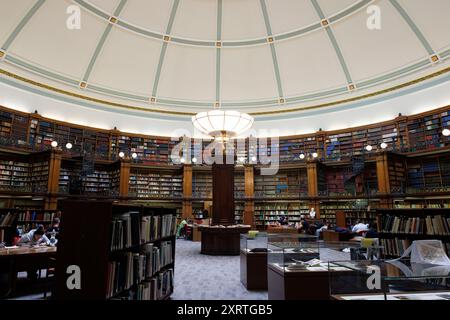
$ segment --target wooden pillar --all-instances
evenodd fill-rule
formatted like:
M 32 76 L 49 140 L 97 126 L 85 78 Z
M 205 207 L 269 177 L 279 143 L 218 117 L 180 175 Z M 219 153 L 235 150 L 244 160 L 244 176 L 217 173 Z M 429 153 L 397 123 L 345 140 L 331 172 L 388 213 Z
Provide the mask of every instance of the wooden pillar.
M 379 194 L 386 195 L 390 193 L 389 169 L 388 156 L 388 152 L 384 152 L 378 155 L 377 154 L 376 163 L 377 176 L 378 186 L 378 190 Z
M 193 171 L 192 165 L 186 163 L 183 167 L 183 194 L 182 215 L 183 220 L 192 216 L 192 199 L 191 201 L 192 195 L 192 169 Z
M 48 185 L 48 193 L 52 195 L 57 194 L 59 190 L 59 183 L 61 164 L 62 156 L 60 151 L 54 150 L 50 150 L 49 163 Z
M 308 197 L 310 198 L 309 207 L 310 209 L 314 207 L 316 214 L 316 219 L 320 219 L 320 202 L 317 198 L 319 194 L 318 185 L 318 168 L 319 164 L 318 162 L 314 160 L 315 161 L 308 161 L 307 164 L 307 171 L 308 193 Z
M 317 162 L 315 161 L 311 161 L 307 163 L 307 170 L 308 190 L 308 196 L 311 197 L 317 197 L 318 195 L 318 177 Z
M 244 169 L 245 192 L 245 196 L 246 200 L 245 202 L 243 222 L 245 225 L 249 225 L 255 228 L 254 205 L 254 169 L 253 165 L 246 165 Z
M 128 197 L 129 193 L 129 183 L 131 167 L 131 164 L 129 160 L 125 159 L 120 161 L 120 168 L 119 189 L 119 197 Z
M 60 151 L 56 150 L 51 150 L 49 156 L 49 160 L 48 168 L 49 166 L 48 178 L 48 182 L 47 189 L 48 195 L 45 200 L 44 209 L 49 210 L 57 210 L 57 195 L 59 191 L 59 183 L 61 164 L 62 156 Z
M 58 202 L 57 197 L 53 196 L 50 196 L 45 199 L 44 208 L 46 210 L 57 210 L 58 204 Z
M 388 152 L 382 152 L 377 156 L 376 161 L 377 176 L 378 186 L 378 190 L 380 197 L 380 208 L 392 208 L 393 204 L 392 200 L 390 196 L 391 190 L 390 186 L 389 169 L 389 156 Z
M 212 168 L 213 186 L 213 208 L 212 223 L 215 225 L 231 225 L 235 224 L 234 213 L 235 208 L 234 197 L 234 164 L 213 164 Z

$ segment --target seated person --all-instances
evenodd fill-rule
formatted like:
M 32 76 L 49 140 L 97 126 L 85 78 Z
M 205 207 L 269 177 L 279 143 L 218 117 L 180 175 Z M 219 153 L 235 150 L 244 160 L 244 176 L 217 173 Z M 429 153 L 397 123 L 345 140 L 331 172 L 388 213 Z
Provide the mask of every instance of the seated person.
M 315 235 L 318 237 L 320 237 L 321 233 L 325 230 L 328 230 L 328 226 L 326 221 L 324 223 L 320 222 L 317 222 L 316 225 Z
M 60 219 L 57 217 L 55 217 L 52 222 L 52 225 L 46 230 L 46 234 L 48 235 L 54 232 L 57 234 L 58 234 L 60 230 L 59 226 L 60 222 Z
M 296 225 L 295 226 L 299 233 L 307 233 L 309 229 L 309 224 L 305 219 L 301 219 L 300 222 L 296 223 Z
M 18 245 L 28 245 L 32 246 L 39 245 L 49 245 L 50 241 L 44 233 L 44 229 L 42 225 L 41 225 L 34 229 L 23 235 L 22 236 L 19 241 Z
M 287 218 L 283 215 L 282 215 L 279 220 L 278 223 L 281 226 L 289 225 L 288 224 Z
M 357 222 L 354 227 L 353 225 L 352 232 L 355 233 L 360 233 L 368 231 L 369 229 L 368 225 L 360 222 L 361 221 L 357 221 Z

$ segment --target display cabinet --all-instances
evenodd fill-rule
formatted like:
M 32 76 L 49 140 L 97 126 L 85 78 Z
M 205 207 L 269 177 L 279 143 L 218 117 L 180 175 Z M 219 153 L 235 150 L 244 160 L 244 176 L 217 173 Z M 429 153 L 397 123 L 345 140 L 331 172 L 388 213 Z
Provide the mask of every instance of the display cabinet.
M 320 258 L 319 248 L 319 244 L 313 236 L 309 237 L 288 237 L 285 242 L 275 237 L 271 242 L 268 243 L 268 252 L 269 250 L 268 260 L 268 264 L 285 272 L 288 272 L 307 269 L 307 267 L 312 267 L 316 265 L 312 260 Z
M 267 290 L 267 257 L 268 235 L 267 233 L 258 233 L 252 234 L 240 234 L 240 275 L 241 283 L 249 290 Z
M 368 260 L 329 262 L 330 284 L 330 294 L 333 299 L 342 300 L 426 300 L 431 299 L 450 300 L 450 265 L 434 265 L 419 263 L 413 263 L 409 259 L 386 260 L 366 261 Z M 345 270 L 345 272 L 336 272 L 335 268 Z

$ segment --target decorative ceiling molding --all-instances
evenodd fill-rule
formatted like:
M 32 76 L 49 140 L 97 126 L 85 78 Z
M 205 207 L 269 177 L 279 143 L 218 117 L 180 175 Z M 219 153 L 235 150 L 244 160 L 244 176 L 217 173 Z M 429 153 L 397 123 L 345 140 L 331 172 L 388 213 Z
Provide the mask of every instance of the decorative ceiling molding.
M 171 111 L 136 106 L 132 106 L 86 96 L 60 89 L 25 78 L 0 68 L 0 82 L 7 82 L 12 85 L 14 84 L 10 82 L 1 80 L 13 79 L 15 83 L 24 83 L 28 86 L 21 86 L 22 89 L 37 93 L 34 88 L 45 89 L 40 94 L 48 97 L 51 92 L 59 94 L 49 97 L 56 99 L 62 99 L 66 96 L 70 98 L 75 98 L 78 100 L 64 100 L 67 102 L 76 104 L 84 101 L 84 105 L 89 102 L 115 108 L 108 108 L 107 111 L 114 112 L 114 109 L 118 110 L 122 109 L 124 110 L 144 112 L 163 115 L 182 116 L 192 116 L 196 113 Z M 258 112 L 249 113 L 250 115 L 255 116 L 280 115 L 297 112 L 316 110 L 327 107 L 343 105 L 354 102 L 365 100 L 404 89 L 424 82 L 450 73 L 450 67 L 446 68 L 423 77 L 389 88 L 372 93 L 351 98 L 312 106 L 292 108 L 274 111 Z M 92 107 L 96 107 L 93 105 L 86 105 Z
M 168 45 L 169 36 L 171 32 L 175 18 L 179 5 L 180 0 L 175 0 L 172 7 L 170 17 L 166 29 L 166 36 L 163 37 L 165 40 L 162 45 L 155 77 L 153 84 L 152 95 L 150 99 L 151 104 L 156 102 L 157 93 L 162 69 Z
M 389 0 L 392 5 L 402 17 L 408 25 L 430 56 L 434 55 L 435 53 L 434 49 L 432 47 L 421 31 L 403 7 L 399 4 L 397 0 Z
M 282 83 L 281 79 L 280 72 L 276 50 L 275 46 L 273 42 L 273 35 L 269 17 L 266 5 L 265 0 L 260 0 L 260 4 L 263 15 L 267 33 L 268 38 L 268 42 L 270 46 L 271 53 L 274 71 L 277 84 L 278 96 L 280 101 L 284 102 L 284 96 Z
M 329 21 L 324 14 L 317 0 L 311 0 L 311 2 L 318 15 L 321 20 L 321 23 L 326 32 L 331 43 L 335 51 L 340 64 L 343 71 L 350 89 L 353 90 L 354 86 L 353 81 L 351 76 L 346 62 L 339 45 L 333 32 L 330 25 Z
M 34 15 L 42 6 L 45 2 L 47 0 L 38 0 L 27 13 L 9 36 L 4 44 L 3 44 L 2 49 L 5 53 L 6 52 L 17 37 Z
M 116 26 L 139 35 L 156 40 L 163 41 L 165 36 L 170 36 L 170 42 L 176 44 L 192 46 L 209 47 L 216 47 L 217 43 L 213 40 L 191 39 L 189 38 L 170 35 L 170 33 L 162 34 L 159 32 L 143 28 L 125 20 L 119 19 L 114 26 Z M 297 29 L 273 35 L 273 41 L 283 41 L 296 38 L 322 29 L 322 25 L 320 21 L 319 22 Z M 371 3 L 378 0 L 362 0 L 341 11 L 327 17 L 327 20 L 332 24 L 345 19 L 358 12 Z M 238 40 L 223 40 L 220 47 L 227 48 L 231 48 L 264 45 L 268 45 L 269 44 L 266 37 L 261 38 Z M 88 12 L 101 18 L 108 21 L 111 15 L 101 9 L 96 7 L 85 0 L 71 0 Z
M 360 89 L 366 89 L 406 76 L 424 69 L 433 65 L 427 56 L 426 58 L 407 66 L 394 71 L 355 83 L 356 87 Z M 70 85 L 78 89 L 80 80 L 59 74 L 32 64 L 22 59 L 11 54 L 7 54 L 3 63 L 7 63 L 55 81 Z M 290 105 L 307 102 L 312 100 L 330 98 L 348 93 L 348 86 L 344 86 L 323 91 L 295 96 L 285 97 L 285 104 Z M 148 103 L 152 97 L 115 90 L 103 87 L 99 85 L 90 84 L 85 90 L 95 93 L 99 93 L 114 97 L 124 98 L 140 102 Z M 274 97 L 273 99 L 249 101 L 221 101 L 221 107 L 228 108 L 245 107 L 249 108 L 256 107 L 266 107 L 279 106 L 279 97 Z M 196 108 L 210 108 L 215 106 L 216 101 L 211 101 L 207 102 L 164 98 L 159 97 L 157 101 L 158 104 L 174 107 L 180 106 Z M 439 55 L 442 62 L 450 57 L 450 49 L 445 48 Z
M 217 31 L 216 40 L 216 86 L 215 84 L 216 92 L 215 96 L 216 98 L 216 102 L 215 107 L 219 107 L 221 99 L 221 58 L 222 36 L 222 22 L 223 8 L 223 4 L 222 0 L 217 0 L 217 26 L 216 33 Z
M 106 27 L 101 37 L 91 58 L 88 66 L 84 74 L 80 87 L 84 88 L 87 86 L 90 75 L 98 58 L 105 43 L 112 29 L 113 23 L 114 22 L 110 22 Z M 121 0 L 119 4 L 114 12 L 112 16 L 109 20 L 111 21 L 111 18 L 117 19 L 126 4 L 127 0 Z

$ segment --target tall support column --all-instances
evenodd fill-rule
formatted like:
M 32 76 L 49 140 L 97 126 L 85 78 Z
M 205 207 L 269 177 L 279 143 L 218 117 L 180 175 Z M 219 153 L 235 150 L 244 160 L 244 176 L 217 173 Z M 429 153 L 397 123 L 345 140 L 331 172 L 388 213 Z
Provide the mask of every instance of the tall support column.
M 50 150 L 49 161 L 48 183 L 47 187 L 48 197 L 46 198 L 44 208 L 48 210 L 57 210 L 57 194 L 59 191 L 59 181 L 61 165 L 62 156 L 60 151 L 56 150 Z
M 392 203 L 390 195 L 391 187 L 390 189 L 389 166 L 389 157 L 388 152 L 383 152 L 377 156 L 376 161 L 377 176 L 378 186 L 378 191 L 381 198 L 380 205 L 381 208 L 392 208 Z
M 235 223 L 234 214 L 234 164 L 213 164 L 212 168 L 213 186 L 213 209 L 212 224 L 231 225 Z
M 131 164 L 129 160 L 121 160 L 120 163 L 120 175 L 119 192 L 119 196 L 122 197 L 128 197 L 129 193 L 129 183 L 131 167 Z
M 244 217 L 243 222 L 244 224 L 252 226 L 252 228 L 255 228 L 254 205 L 254 169 L 253 165 L 246 165 L 244 169 L 245 181 L 245 199 L 246 197 L 244 212 Z
M 191 201 L 192 195 L 192 165 L 186 163 L 183 167 L 183 195 L 182 214 L 183 220 L 192 216 L 192 199 Z
M 316 213 L 316 218 L 320 220 L 320 202 L 317 198 L 319 193 L 318 186 L 318 165 L 319 165 L 317 161 L 310 161 L 308 162 L 307 163 L 307 170 L 308 192 L 308 196 L 313 199 L 311 199 L 309 204 L 309 208 L 314 208 Z

